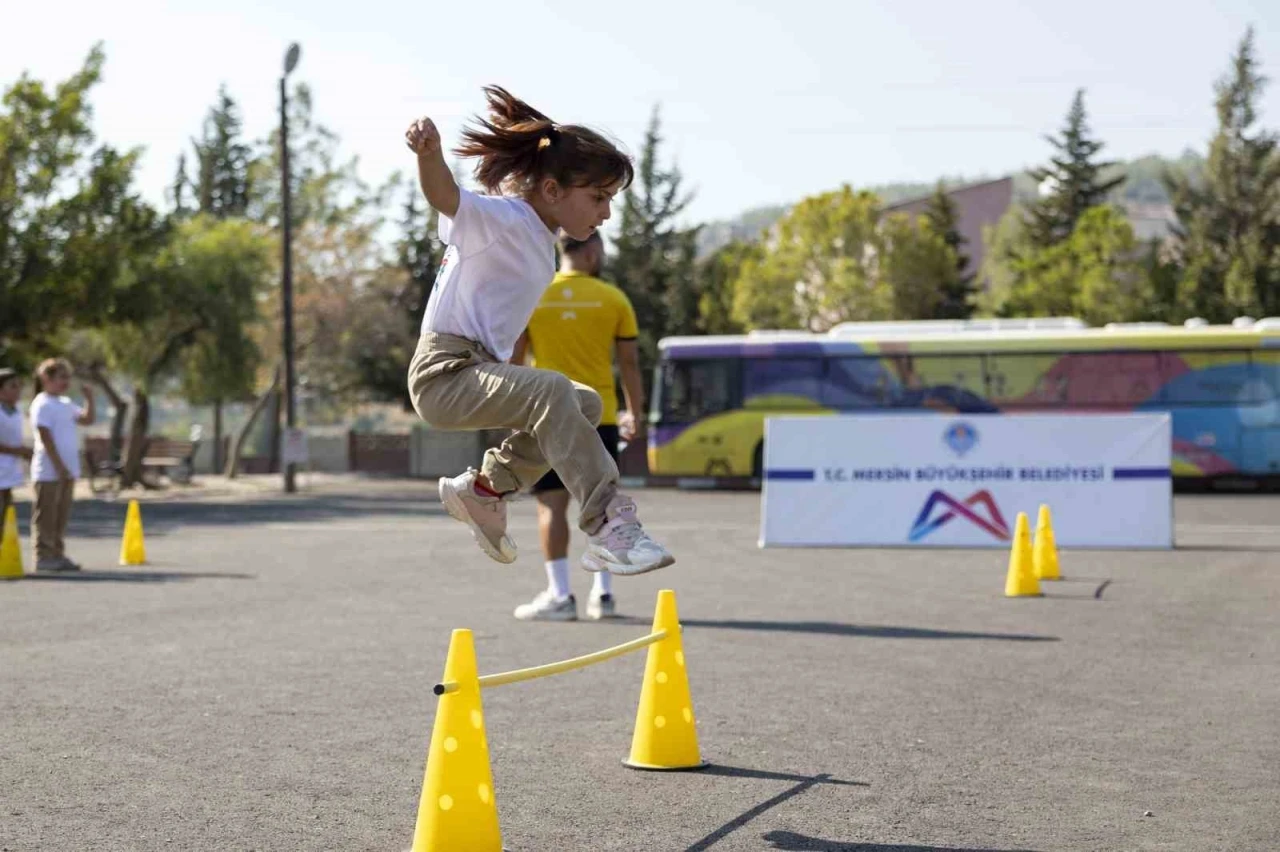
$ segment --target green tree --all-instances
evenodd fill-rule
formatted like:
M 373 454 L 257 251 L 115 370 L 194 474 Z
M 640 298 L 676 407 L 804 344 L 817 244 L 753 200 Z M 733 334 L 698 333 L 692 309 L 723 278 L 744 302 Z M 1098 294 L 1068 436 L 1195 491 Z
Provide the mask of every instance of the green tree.
M 928 230 L 939 236 L 954 255 L 952 268 L 943 273 L 938 280 L 939 300 L 932 314 L 924 318 L 949 319 L 965 319 L 971 316 L 973 311 L 973 301 L 976 291 L 973 274 L 969 272 L 970 258 L 964 251 L 966 240 L 959 230 L 959 211 L 955 202 L 946 190 L 945 184 L 939 181 L 923 215 Z
M 1067 240 L 1049 248 L 1028 252 L 1012 267 L 1005 265 L 1001 270 L 1006 276 L 993 279 L 989 296 L 984 305 L 988 312 L 1001 316 L 1076 316 L 1091 324 L 1138 320 L 1149 316 L 1154 295 L 1141 252 L 1130 225 L 1122 212 L 1108 204 L 1087 210 Z M 1022 237 L 1016 216 L 1002 222 L 1002 232 L 996 239 L 1017 243 Z
M 1109 193 L 1125 181 L 1123 176 L 1104 180 L 1100 172 L 1113 166 L 1112 162 L 1098 162 L 1095 158 L 1105 145 L 1092 137 L 1087 121 L 1083 90 L 1078 90 L 1075 95 L 1060 138 L 1046 137 L 1057 153 L 1047 166 L 1029 172 L 1045 194 L 1028 207 L 1028 235 L 1031 245 L 1037 248 L 1046 248 L 1066 240 L 1074 231 L 1076 224 L 1086 211 L 1105 202 Z
M 676 166 L 660 167 L 661 129 L 659 113 L 655 108 L 648 126 L 638 163 L 635 183 L 624 193 L 618 233 L 606 266 L 606 276 L 616 282 L 630 298 L 637 315 L 642 370 L 647 379 L 657 354 L 657 340 L 668 335 L 694 333 L 698 318 L 698 296 L 695 280 L 695 265 L 697 230 L 681 227 L 678 220 L 692 198 L 683 191 L 683 176 Z
M 1267 81 L 1260 71 L 1253 30 L 1250 26 L 1232 59 L 1232 68 L 1216 85 L 1216 105 L 1219 127 L 1210 147 L 1202 182 L 1171 175 L 1169 187 L 1180 224 L 1179 233 L 1183 269 L 1178 289 L 1179 308 L 1186 315 L 1200 316 L 1212 322 L 1226 322 L 1241 314 L 1270 316 L 1280 313 L 1280 162 L 1276 134 L 1256 128 L 1259 102 Z
M 383 199 L 359 177 L 356 158 L 341 159 L 340 140 L 336 133 L 315 121 L 311 89 L 304 83 L 299 83 L 292 92 L 289 103 L 290 178 L 291 186 L 291 222 L 296 229 L 313 222 L 329 225 L 346 224 L 376 211 Z M 279 229 L 281 209 L 281 166 L 279 128 L 257 144 L 258 152 L 248 167 L 249 198 L 248 213 L 250 218 Z
M 248 211 L 251 195 L 251 174 L 254 158 L 252 147 L 243 139 L 239 107 L 224 87 L 219 90 L 217 102 L 210 109 L 205 119 L 201 139 L 192 140 L 200 173 L 193 189 L 199 212 L 218 218 L 245 216 Z M 184 164 L 180 159 L 180 170 Z
M 696 330 L 699 334 L 734 334 L 743 332 L 743 326 L 734 317 L 734 286 L 748 262 L 759 263 L 765 253 L 760 242 L 747 242 L 735 240 L 727 244 L 700 261 L 697 266 L 698 315 Z
M 164 239 L 164 225 L 157 213 L 135 193 L 132 182 L 139 152 L 122 153 L 107 145 L 94 147 L 89 94 L 99 80 L 105 59 L 101 46 L 93 47 L 80 71 L 50 90 L 25 74 L 5 92 L 0 105 L 0 318 L 0 360 L 26 367 L 43 352 L 56 348 L 58 335 L 72 326 L 101 326 L 104 322 L 143 317 L 152 306 L 134 297 L 137 259 L 153 251 Z
M 131 378 L 134 388 L 124 485 L 141 483 L 141 465 L 150 419 L 150 398 L 167 378 L 181 378 L 194 398 L 239 394 L 247 381 L 247 367 L 237 373 L 228 366 L 236 360 L 221 353 L 210 362 L 208 353 L 220 343 L 237 348 L 237 355 L 245 364 L 253 360 L 243 329 L 254 321 L 258 302 L 271 267 L 270 242 L 257 226 L 242 219 L 216 220 L 200 215 L 177 225 L 167 245 L 149 261 L 138 285 L 155 309 L 145 321 L 111 324 L 102 330 L 113 367 Z
M 937 231 L 926 216 L 913 217 L 901 212 L 885 217 L 880 224 L 882 252 L 879 270 L 880 277 L 892 295 L 892 315 L 898 319 L 923 319 L 942 318 L 947 283 L 956 277 L 957 258 L 943 233 Z
M 239 107 L 224 87 L 219 89 L 217 102 L 208 110 L 200 138 L 192 140 L 195 161 L 198 165 L 198 175 L 193 183 L 186 174 L 186 153 L 180 154 L 176 177 L 171 191 L 174 218 L 181 219 L 196 213 L 220 220 L 246 217 L 251 197 L 250 175 L 254 160 L 253 148 L 244 140 Z M 262 365 L 262 354 L 253 340 L 248 323 L 201 333 L 183 357 L 182 388 L 189 404 L 210 406 L 213 410 L 213 456 L 215 469 L 223 468 L 223 408 L 225 403 L 243 400 L 252 397 L 255 377 Z M 194 206 L 188 206 L 188 192 L 193 197 Z
M 767 243 L 763 259 L 747 258 L 734 285 L 733 319 L 746 328 L 803 328 L 821 332 L 843 321 L 888 319 L 893 315 L 894 297 L 891 286 L 878 273 L 885 246 L 880 227 L 881 211 L 877 197 L 867 191 L 856 192 L 847 184 L 838 190 L 802 200 L 781 220 Z

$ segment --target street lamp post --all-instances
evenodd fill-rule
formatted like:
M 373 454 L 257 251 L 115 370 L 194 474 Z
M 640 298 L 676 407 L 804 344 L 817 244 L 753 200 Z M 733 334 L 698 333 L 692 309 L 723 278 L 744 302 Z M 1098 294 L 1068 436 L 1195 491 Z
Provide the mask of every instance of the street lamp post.
M 284 64 L 284 72 L 280 79 L 280 97 L 282 188 L 281 220 L 283 253 L 282 264 L 283 340 L 285 368 L 285 386 L 287 431 L 291 434 L 295 426 L 295 396 L 291 241 L 291 196 L 289 162 L 288 125 L 288 101 L 287 78 L 296 66 L 300 55 L 300 46 L 294 42 L 288 49 Z M 290 443 L 286 440 L 283 454 L 284 482 L 284 492 L 291 493 L 296 492 L 295 473 L 295 463 L 286 455 Z

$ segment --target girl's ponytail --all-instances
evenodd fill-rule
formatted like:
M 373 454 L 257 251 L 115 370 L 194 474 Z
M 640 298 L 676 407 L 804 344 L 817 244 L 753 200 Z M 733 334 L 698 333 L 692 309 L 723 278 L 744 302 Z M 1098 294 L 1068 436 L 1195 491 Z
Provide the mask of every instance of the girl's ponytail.
M 499 86 L 486 86 L 484 90 L 487 98 L 490 118 L 477 120 L 479 126 L 463 130 L 463 142 L 454 150 L 459 156 L 479 158 L 475 173 L 478 182 L 490 193 L 509 191 L 519 194 L 528 191 L 542 178 L 550 176 L 566 187 L 576 185 L 605 185 L 620 182 L 624 188 L 634 178 L 631 163 L 614 145 L 594 131 L 576 125 L 562 126 Z

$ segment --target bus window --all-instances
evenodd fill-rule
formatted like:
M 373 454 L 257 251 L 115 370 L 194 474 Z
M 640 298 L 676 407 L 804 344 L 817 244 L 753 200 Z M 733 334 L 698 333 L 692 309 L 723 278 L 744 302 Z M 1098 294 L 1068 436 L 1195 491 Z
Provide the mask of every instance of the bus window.
M 828 363 L 826 380 L 823 385 L 821 401 L 823 405 L 839 410 L 882 407 L 889 378 L 880 358 L 872 356 L 831 358 Z
M 991 401 L 1002 409 L 1020 407 L 1043 408 L 1064 404 L 1067 398 L 1067 376 L 1061 365 L 1065 356 L 1061 354 L 993 353 L 986 357 L 987 382 Z
M 660 392 L 662 419 L 668 422 L 693 422 L 705 416 L 730 410 L 737 405 L 740 370 L 740 361 L 728 359 L 671 360 L 662 365 L 662 380 Z
M 820 397 L 824 363 L 820 358 L 810 357 L 778 358 L 749 358 L 742 361 L 744 407 L 766 407 L 804 405 L 816 403 Z
M 977 412 L 994 410 L 986 398 L 986 383 L 982 355 L 929 356 L 895 355 L 884 360 L 894 370 L 890 380 L 888 405 L 907 408 L 924 407 L 963 412 Z
M 1067 404 L 1071 406 L 1132 408 L 1140 405 L 1160 402 L 1163 382 L 1160 355 L 1153 352 L 1101 352 L 1097 353 L 1074 353 L 1064 357 L 1067 380 Z
M 1258 404 L 1271 399 L 1270 389 L 1265 382 L 1256 380 L 1264 371 L 1257 360 L 1268 353 L 1253 353 L 1252 360 L 1248 351 L 1232 351 L 1171 351 L 1162 353 L 1163 402 L 1171 406 L 1224 405 Z

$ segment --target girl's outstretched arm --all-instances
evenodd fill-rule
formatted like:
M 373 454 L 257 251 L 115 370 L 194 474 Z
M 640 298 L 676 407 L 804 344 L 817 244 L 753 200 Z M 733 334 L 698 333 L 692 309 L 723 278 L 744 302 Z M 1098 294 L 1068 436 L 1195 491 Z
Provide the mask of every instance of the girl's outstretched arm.
M 451 219 L 455 217 L 460 203 L 460 193 L 456 182 L 444 159 L 440 134 L 433 121 L 425 117 L 414 122 L 405 134 L 408 146 L 417 155 L 420 186 L 429 204 L 439 213 Z

